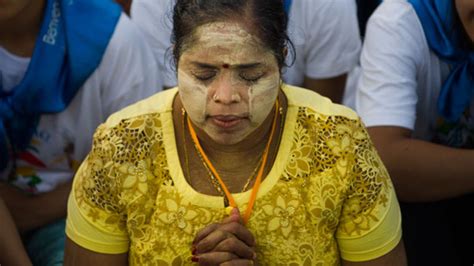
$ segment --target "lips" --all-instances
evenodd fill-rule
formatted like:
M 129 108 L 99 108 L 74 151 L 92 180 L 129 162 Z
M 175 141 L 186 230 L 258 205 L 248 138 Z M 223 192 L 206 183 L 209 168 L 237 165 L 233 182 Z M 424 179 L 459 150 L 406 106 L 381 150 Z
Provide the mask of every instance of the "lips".
M 215 125 L 224 129 L 230 129 L 236 126 L 241 123 L 244 119 L 243 117 L 232 115 L 214 115 L 216 116 L 211 116 L 209 117 L 211 120 Z

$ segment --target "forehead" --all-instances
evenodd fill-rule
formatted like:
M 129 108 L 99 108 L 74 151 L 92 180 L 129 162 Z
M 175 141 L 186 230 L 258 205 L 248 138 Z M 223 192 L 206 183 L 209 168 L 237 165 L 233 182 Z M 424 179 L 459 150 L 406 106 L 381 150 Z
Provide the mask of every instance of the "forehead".
M 194 36 L 198 43 L 205 44 L 216 44 L 223 45 L 237 43 L 247 43 L 258 42 L 257 38 L 251 34 L 241 24 L 232 22 L 214 22 L 212 23 L 204 24 L 196 29 Z
M 222 63 L 229 64 L 233 64 L 237 61 L 241 62 L 245 57 L 249 60 L 255 60 L 257 57 L 265 61 L 267 56 L 272 55 L 270 51 L 264 47 L 258 37 L 248 31 L 242 24 L 233 22 L 212 22 L 198 27 L 194 33 L 192 40 L 188 45 L 187 49 L 183 52 L 183 56 L 187 54 L 188 56 L 197 57 L 201 60 L 212 59 L 210 60 L 219 59 Z

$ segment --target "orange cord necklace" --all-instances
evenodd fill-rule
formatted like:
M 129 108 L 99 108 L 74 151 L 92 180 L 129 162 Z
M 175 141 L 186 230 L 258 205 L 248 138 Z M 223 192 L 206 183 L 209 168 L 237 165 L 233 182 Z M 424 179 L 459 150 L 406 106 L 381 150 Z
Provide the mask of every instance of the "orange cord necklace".
M 262 155 L 262 162 L 259 169 L 251 194 L 246 211 L 243 217 L 243 220 L 246 225 L 250 217 L 253 207 L 255 203 L 258 191 L 261 183 L 264 170 L 268 157 L 271 142 L 274 136 L 279 107 L 279 103 L 277 98 L 275 105 L 275 112 L 273 120 L 269 139 L 266 145 Z M 187 121 L 189 132 L 194 143 L 199 152 L 201 153 L 202 157 L 214 176 L 215 176 L 223 190 L 231 207 L 236 208 L 238 207 L 232 195 L 225 184 L 215 168 L 205 153 L 200 143 L 196 133 L 188 116 Z

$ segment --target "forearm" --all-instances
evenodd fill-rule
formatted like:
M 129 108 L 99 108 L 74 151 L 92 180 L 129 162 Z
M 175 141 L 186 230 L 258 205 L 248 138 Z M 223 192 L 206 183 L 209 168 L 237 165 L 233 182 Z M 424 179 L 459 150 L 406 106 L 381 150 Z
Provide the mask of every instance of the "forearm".
M 316 92 L 321 95 L 329 98 L 335 103 L 341 103 L 343 96 L 347 78 L 347 73 L 339 76 L 331 78 L 323 79 L 313 79 L 305 76 L 304 80 L 303 87 L 311 90 Z
M 402 201 L 417 202 L 442 200 L 474 192 L 474 150 L 461 149 L 457 149 L 407 137 L 394 137 L 378 134 L 370 127 L 369 132 L 377 148 L 384 163 L 388 169 L 397 191 L 398 196 Z
M 39 195 L 27 195 L 16 189 L 3 184 L 1 189 L 4 200 L 8 208 L 19 231 L 23 232 L 40 227 L 66 216 L 67 202 L 68 197 L 71 187 L 72 181 L 61 185 L 53 191 Z
M 0 197 L 0 264 L 11 265 L 31 265 L 31 263 L 21 241 L 20 237 L 13 221 L 10 215 L 8 210 L 4 204 L 3 200 Z

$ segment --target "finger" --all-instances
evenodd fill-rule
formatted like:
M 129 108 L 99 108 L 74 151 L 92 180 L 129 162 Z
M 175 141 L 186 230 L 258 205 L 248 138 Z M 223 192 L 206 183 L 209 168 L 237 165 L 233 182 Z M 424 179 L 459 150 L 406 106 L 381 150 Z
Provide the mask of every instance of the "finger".
M 220 242 L 213 250 L 213 251 L 224 252 L 229 252 L 235 254 L 241 258 L 244 259 L 248 259 L 252 260 L 256 258 L 256 254 L 255 251 L 240 240 L 234 237 L 235 238 L 228 238 Z
M 220 226 L 214 231 L 209 234 L 203 239 L 195 244 L 196 251 L 199 253 L 203 253 L 208 252 L 212 250 L 222 241 L 228 238 L 237 238 L 247 245 L 251 247 L 255 246 L 255 240 L 252 234 L 246 227 L 239 223 L 233 222 L 232 223 L 224 224 Z
M 221 221 L 222 224 L 227 223 L 234 222 L 238 222 L 243 224 L 243 221 L 238 208 L 233 208 L 228 216 Z
M 234 260 L 223 262 L 225 263 L 220 264 L 220 266 L 251 266 L 255 265 L 255 264 L 253 260 L 237 259 L 238 260 Z
M 232 233 L 218 229 L 212 232 L 203 239 L 196 244 L 195 245 L 195 250 L 197 254 L 202 254 L 207 252 L 211 252 L 218 244 L 228 238 L 235 238 L 235 237 Z
M 217 265 L 233 260 L 239 259 L 236 255 L 231 253 L 225 252 L 208 252 L 210 253 L 206 253 L 198 255 L 192 257 L 192 261 L 204 266 Z
M 242 223 L 232 222 L 231 223 L 223 224 L 219 227 L 219 231 L 220 230 L 226 231 L 231 233 L 241 240 L 249 246 L 255 246 L 255 239 L 253 235 Z
M 214 231 L 218 228 L 219 228 L 220 224 L 215 223 L 207 226 L 200 230 L 196 235 L 196 236 L 193 241 L 193 245 L 195 245 Z

